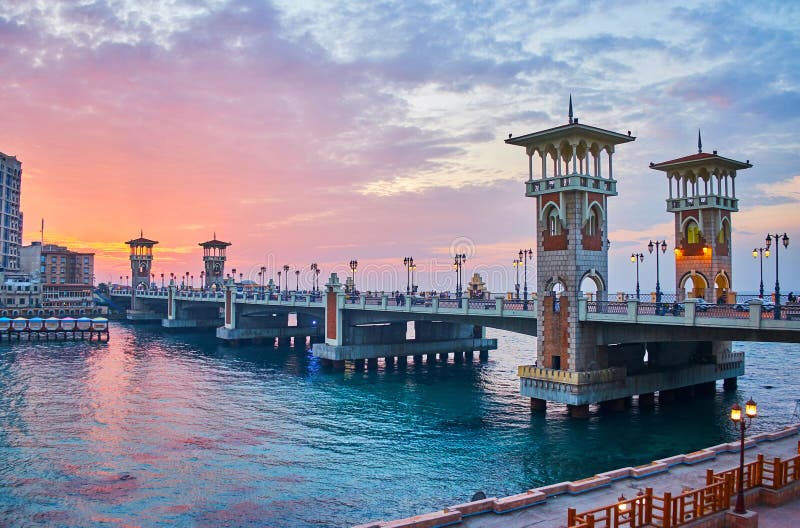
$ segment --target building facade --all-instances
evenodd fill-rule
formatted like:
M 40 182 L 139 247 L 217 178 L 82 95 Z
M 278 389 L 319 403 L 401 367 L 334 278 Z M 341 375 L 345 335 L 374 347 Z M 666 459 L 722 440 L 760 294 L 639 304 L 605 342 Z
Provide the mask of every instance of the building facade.
M 88 305 L 92 303 L 92 292 L 94 280 L 94 253 L 88 253 L 72 251 L 66 247 L 53 244 L 42 244 L 38 242 L 34 242 L 28 246 L 22 247 L 20 258 L 23 272 L 41 283 L 44 305 L 58 305 L 62 306 L 79 305 Z
M 2 222 L 0 222 L 0 271 L 20 272 L 20 250 L 21 246 L 23 217 L 20 207 L 21 182 L 22 170 L 21 163 L 16 157 L 7 155 L 0 152 L 0 207 L 2 207 Z

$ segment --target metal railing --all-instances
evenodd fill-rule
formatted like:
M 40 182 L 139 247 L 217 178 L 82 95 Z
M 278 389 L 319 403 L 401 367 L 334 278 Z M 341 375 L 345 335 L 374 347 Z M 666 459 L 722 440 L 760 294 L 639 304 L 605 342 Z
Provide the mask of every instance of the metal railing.
M 596 313 L 619 314 L 623 315 L 627 314 L 627 308 L 628 310 L 627 302 L 613 301 L 587 301 L 587 311 L 590 313 Z

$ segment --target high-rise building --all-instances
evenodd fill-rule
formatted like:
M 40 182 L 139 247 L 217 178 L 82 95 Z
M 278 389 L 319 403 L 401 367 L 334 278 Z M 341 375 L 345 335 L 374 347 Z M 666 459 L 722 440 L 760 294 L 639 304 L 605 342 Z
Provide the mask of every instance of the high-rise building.
M 20 271 L 20 250 L 22 235 L 23 216 L 20 207 L 21 180 L 22 172 L 21 163 L 16 157 L 7 155 L 0 152 L 0 206 L 2 210 L 2 220 L 0 224 L 0 271 L 16 272 Z

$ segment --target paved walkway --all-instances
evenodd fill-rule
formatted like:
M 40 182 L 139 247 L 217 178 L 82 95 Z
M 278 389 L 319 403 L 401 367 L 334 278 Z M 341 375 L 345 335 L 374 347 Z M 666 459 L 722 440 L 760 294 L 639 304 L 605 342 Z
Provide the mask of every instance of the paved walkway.
M 797 528 L 800 524 L 800 499 L 777 508 L 772 508 L 768 506 L 758 506 L 751 508 L 759 513 L 759 528 Z
M 637 492 L 647 487 L 653 488 L 654 493 L 660 495 L 669 491 L 675 496 L 690 488 L 704 488 L 706 469 L 711 468 L 718 472 L 738 467 L 738 442 L 727 445 L 736 451 L 718 453 L 715 458 L 691 465 L 679 464 L 670 467 L 668 471 L 641 478 L 624 478 L 613 482 L 607 486 L 575 495 L 565 494 L 547 498 L 545 503 L 502 515 L 488 513 L 466 518 L 457 526 L 475 528 L 566 527 L 568 507 L 576 508 L 579 513 L 615 503 L 621 494 L 630 499 L 636 496 Z M 777 440 L 761 442 L 745 450 L 745 463 L 755 460 L 758 454 L 763 454 L 767 459 L 778 457 L 785 459 L 797 455 L 800 436 L 796 433 Z M 761 517 L 760 527 L 789 527 L 796 528 L 800 526 L 800 500 L 779 508 L 757 507 Z

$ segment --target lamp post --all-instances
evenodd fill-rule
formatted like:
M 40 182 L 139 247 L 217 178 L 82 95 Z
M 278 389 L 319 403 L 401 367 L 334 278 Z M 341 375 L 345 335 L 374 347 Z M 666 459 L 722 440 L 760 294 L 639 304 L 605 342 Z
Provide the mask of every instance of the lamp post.
M 231 271 L 231 276 L 235 285 L 236 273 L 236 268 L 233 268 Z
M 666 240 L 653 242 L 651 239 L 648 245 L 648 251 L 652 254 L 655 249 L 657 273 L 656 282 L 656 310 L 657 314 L 661 315 L 661 305 L 660 307 L 661 300 L 660 277 L 658 246 L 660 245 L 662 253 L 665 253 L 667 248 Z
M 205 272 L 204 270 L 200 272 L 200 283 L 199 288 L 201 291 L 205 291 Z
M 259 271 L 261 294 L 262 296 L 264 293 L 265 287 L 264 287 L 266 276 L 266 268 L 265 266 L 261 266 Z
M 289 290 L 288 286 L 289 274 L 290 266 L 288 265 L 283 265 L 283 267 L 285 282 L 284 295 L 288 295 Z
M 349 262 L 349 267 L 352 273 L 352 288 L 351 295 L 354 295 L 356 290 L 355 283 L 355 275 L 358 265 L 358 261 L 354 259 Z
M 163 273 L 160 274 L 161 278 L 161 286 L 162 290 L 164 288 L 164 284 L 165 274 Z
M 789 237 L 785 232 L 782 237 L 777 233 L 773 235 L 768 234 L 766 237 L 766 250 L 770 249 L 773 237 L 775 241 L 775 255 L 776 271 L 775 294 L 774 320 L 775 318 L 777 320 L 781 318 L 780 309 L 781 308 L 780 301 L 779 267 L 778 265 L 779 261 L 779 246 L 780 248 L 779 239 L 783 244 L 784 248 L 788 248 L 789 242 Z
M 636 300 L 639 301 L 640 299 L 640 294 L 639 271 L 639 263 L 643 261 L 644 257 L 643 253 L 635 253 L 631 255 L 631 262 L 634 262 L 636 265 Z
M 730 417 L 733 422 L 739 426 L 740 432 L 740 457 L 738 477 L 738 491 L 734 511 L 737 515 L 746 513 L 744 501 L 744 451 L 745 431 L 750 425 L 753 418 L 757 416 L 757 404 L 750 398 L 745 405 L 745 413 L 747 420 L 747 424 L 742 414 L 742 410 L 737 402 L 732 406 Z
M 763 271 L 763 258 L 766 257 L 768 258 L 771 255 L 769 249 L 761 248 L 754 248 L 752 254 L 755 259 L 759 257 L 760 269 L 760 277 L 759 298 L 763 300 L 764 294 Z
M 462 296 L 462 281 L 461 277 L 463 266 L 463 264 L 466 260 L 466 255 L 462 253 L 460 254 L 456 253 L 454 257 L 454 263 L 453 265 L 457 275 L 456 295 L 459 300 Z
M 283 272 L 279 271 L 277 273 L 278 278 L 277 287 L 277 293 L 280 294 L 281 292 L 281 277 L 282 273 Z
M 194 284 L 193 282 L 194 278 L 193 273 L 190 277 L 190 281 L 191 289 L 194 290 Z
M 412 291 L 412 287 L 413 283 L 412 276 L 413 270 L 415 267 L 413 257 L 404 257 L 403 264 L 407 271 L 407 292 L 406 290 L 407 295 L 410 295 Z
M 519 301 L 520 289 L 519 269 L 523 262 L 519 259 L 514 259 L 512 264 L 515 269 L 516 273 L 515 294 L 515 298 Z
M 311 264 L 310 268 L 312 272 L 312 293 L 316 293 L 318 286 L 317 281 L 316 283 L 319 272 L 317 262 L 315 262 Z
M 523 261 L 524 277 L 523 300 L 524 298 L 523 310 L 528 310 L 528 298 L 527 275 L 527 261 L 532 259 L 532 249 L 528 249 L 526 250 L 520 250 L 518 254 L 519 260 Z
M 319 276 L 321 272 L 322 271 L 318 268 L 315 268 L 315 271 L 314 271 L 316 283 L 317 293 L 321 292 L 320 291 L 319 284 Z
M 299 290 L 299 280 L 300 270 L 298 269 L 295 270 L 296 280 L 296 290 L 294 291 L 298 292 Z

